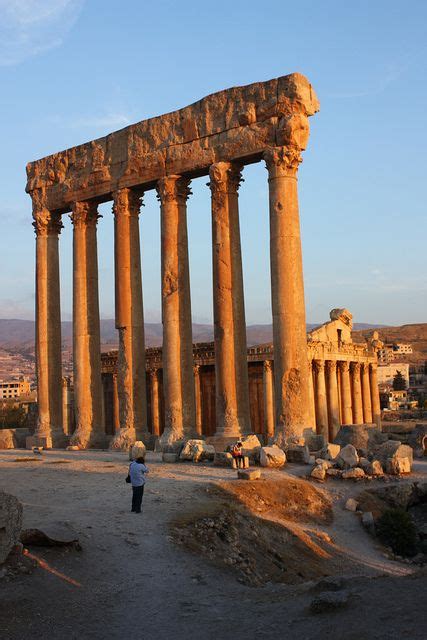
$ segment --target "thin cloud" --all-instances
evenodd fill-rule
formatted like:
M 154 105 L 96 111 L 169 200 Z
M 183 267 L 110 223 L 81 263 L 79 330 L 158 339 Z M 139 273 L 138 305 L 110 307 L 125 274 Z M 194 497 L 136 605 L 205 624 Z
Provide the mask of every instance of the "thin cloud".
M 0 0 L 0 66 L 14 66 L 29 58 L 61 45 L 67 35 L 74 25 L 79 16 L 85 0 Z
M 125 127 L 131 124 L 132 120 L 127 114 L 119 112 L 109 112 L 105 114 L 84 116 L 66 119 L 58 116 L 51 118 L 51 122 L 74 129 L 87 128 L 112 128 Z

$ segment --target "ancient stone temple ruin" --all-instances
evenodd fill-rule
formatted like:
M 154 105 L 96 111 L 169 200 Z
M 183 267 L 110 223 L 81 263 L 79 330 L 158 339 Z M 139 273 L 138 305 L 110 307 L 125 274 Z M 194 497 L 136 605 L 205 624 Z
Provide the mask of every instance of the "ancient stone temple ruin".
M 27 192 L 31 195 L 36 236 L 36 344 L 39 418 L 35 438 L 46 446 L 64 441 L 64 424 L 68 415 L 67 403 L 62 401 L 59 248 L 62 215 L 69 213 L 73 226 L 73 340 L 75 429 L 69 442 L 81 448 L 106 445 L 106 407 L 101 368 L 97 249 L 98 205 L 112 200 L 115 229 L 115 317 L 119 338 L 116 377 L 118 403 L 110 447 L 123 449 L 136 439 L 149 438 L 142 282 L 138 220 L 144 192 L 156 188 L 160 206 L 163 345 L 161 357 L 161 385 L 150 384 L 151 429 L 156 429 L 156 412 L 163 415 L 162 445 L 166 447 L 204 431 L 198 394 L 198 351 L 193 351 L 186 212 L 192 178 L 208 175 L 211 193 L 214 318 L 214 347 L 210 350 L 215 366 L 215 424 L 208 427 L 220 441 L 252 431 L 239 221 L 238 191 L 244 165 L 264 160 L 268 171 L 270 219 L 271 292 L 273 319 L 273 348 L 266 361 L 274 360 L 274 409 L 269 405 L 269 432 L 274 431 L 277 442 L 300 436 L 306 428 L 327 429 L 324 407 L 314 415 L 312 398 L 313 390 L 306 335 L 304 292 L 296 174 L 309 138 L 308 118 L 320 108 L 315 93 L 304 75 L 293 74 L 273 80 L 221 91 L 180 110 L 137 123 L 112 134 L 28 164 Z M 314 356 L 317 406 L 325 406 L 322 362 L 325 358 Z M 349 420 L 349 382 L 348 362 L 338 369 L 344 401 L 344 420 Z M 361 418 L 359 396 L 355 393 L 352 420 Z M 330 407 L 337 403 L 334 384 L 328 386 Z M 358 389 L 360 372 L 356 366 L 352 375 Z M 155 395 L 162 401 L 156 408 Z M 339 419 L 335 409 L 333 424 Z

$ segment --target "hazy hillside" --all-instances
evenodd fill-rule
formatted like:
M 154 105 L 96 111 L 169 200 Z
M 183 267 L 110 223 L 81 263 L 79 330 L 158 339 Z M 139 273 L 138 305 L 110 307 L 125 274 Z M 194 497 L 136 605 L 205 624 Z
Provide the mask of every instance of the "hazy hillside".
M 34 321 L 14 319 L 0 319 L 0 347 L 26 353 L 32 352 L 34 348 L 34 341 L 35 325 Z M 272 325 L 255 324 L 247 327 L 247 335 L 248 345 L 262 344 L 272 341 Z M 117 333 L 113 319 L 101 319 L 101 340 L 104 348 L 114 348 L 117 344 Z M 148 323 L 145 325 L 147 346 L 157 346 L 162 344 L 162 323 Z M 193 342 L 207 342 L 213 340 L 213 326 L 208 324 L 194 324 L 193 325 Z M 62 325 L 62 340 L 65 348 L 70 347 L 72 343 L 72 321 L 64 321 Z M 360 324 L 355 324 L 355 329 L 371 330 L 379 325 Z M 307 324 L 307 330 L 314 328 L 318 324 Z M 423 326 L 421 325 L 409 325 L 413 326 Z
M 390 326 L 384 327 L 379 330 L 380 338 L 383 342 L 400 342 L 412 344 L 414 352 L 413 356 L 408 357 L 408 360 L 413 362 L 427 360 L 427 323 L 419 323 L 415 324 L 406 324 L 401 326 L 395 327 Z M 363 338 L 370 335 L 372 331 L 366 330 L 362 330 L 357 333 Z

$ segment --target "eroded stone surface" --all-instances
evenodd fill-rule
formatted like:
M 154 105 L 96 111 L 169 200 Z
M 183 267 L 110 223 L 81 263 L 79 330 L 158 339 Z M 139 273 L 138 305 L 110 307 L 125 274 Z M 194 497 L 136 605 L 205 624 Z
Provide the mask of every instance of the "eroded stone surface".
M 19 541 L 19 535 L 22 527 L 23 507 L 16 497 L 2 491 L 0 491 L 0 564 L 4 562 L 15 544 Z

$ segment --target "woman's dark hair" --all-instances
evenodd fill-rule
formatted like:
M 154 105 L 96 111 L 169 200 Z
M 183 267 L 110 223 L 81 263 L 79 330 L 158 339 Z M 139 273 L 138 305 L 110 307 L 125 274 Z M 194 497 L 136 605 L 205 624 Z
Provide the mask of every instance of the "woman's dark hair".
M 141 456 L 137 458 L 136 459 L 135 461 L 139 463 L 145 464 L 145 457 Z

